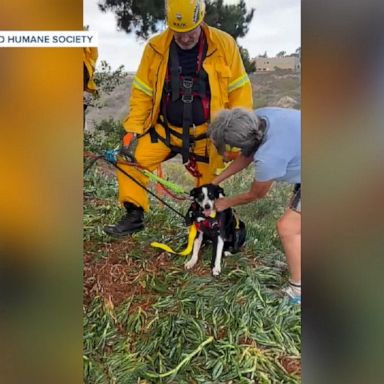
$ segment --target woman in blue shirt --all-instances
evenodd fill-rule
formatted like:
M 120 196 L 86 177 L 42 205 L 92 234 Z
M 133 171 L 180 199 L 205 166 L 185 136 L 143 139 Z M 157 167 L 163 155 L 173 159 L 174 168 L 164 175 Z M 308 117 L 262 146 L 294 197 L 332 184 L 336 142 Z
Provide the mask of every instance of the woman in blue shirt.
M 290 276 L 289 285 L 284 290 L 293 303 L 301 304 L 301 111 L 292 109 L 271 107 L 267 107 L 250 111 L 239 108 L 221 111 L 210 125 L 209 136 L 220 154 L 228 161 L 234 157 L 234 152 L 239 156 L 217 177 L 213 180 L 213 184 L 219 184 L 231 176 L 239 172 L 253 162 L 255 167 L 255 178 L 249 191 L 233 196 L 219 199 L 216 203 L 217 211 L 258 200 L 266 195 L 274 181 L 284 181 L 294 185 L 293 195 L 288 208 L 277 223 L 277 230 L 282 243 L 287 260 Z

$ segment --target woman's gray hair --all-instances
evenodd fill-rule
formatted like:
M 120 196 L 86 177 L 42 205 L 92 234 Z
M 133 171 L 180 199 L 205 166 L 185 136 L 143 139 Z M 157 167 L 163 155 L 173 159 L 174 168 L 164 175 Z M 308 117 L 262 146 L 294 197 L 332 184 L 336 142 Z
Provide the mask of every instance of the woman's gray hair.
M 243 155 L 247 157 L 252 155 L 257 150 L 261 143 L 265 129 L 265 124 L 256 116 L 255 112 L 240 108 L 234 108 L 236 109 L 224 110 L 220 112 L 210 125 L 208 132 L 208 134 L 215 146 L 219 154 L 223 155 L 225 151 L 225 145 L 227 144 L 233 147 L 240 148 Z

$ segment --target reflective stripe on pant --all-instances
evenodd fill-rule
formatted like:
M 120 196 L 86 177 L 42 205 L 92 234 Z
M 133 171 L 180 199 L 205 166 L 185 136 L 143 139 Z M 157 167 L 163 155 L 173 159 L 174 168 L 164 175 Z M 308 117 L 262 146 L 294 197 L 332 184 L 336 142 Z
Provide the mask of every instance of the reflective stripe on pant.
M 139 138 L 135 153 L 136 161 L 142 166 L 151 171 L 155 170 L 171 153 L 170 149 L 160 140 L 156 143 L 151 143 L 151 138 L 149 132 L 143 136 Z M 119 186 L 119 199 L 120 203 L 129 202 L 142 207 L 145 211 L 149 211 L 149 204 L 148 195 L 146 191 L 119 171 L 117 171 L 117 175 Z M 211 182 L 215 176 L 215 169 L 210 164 L 206 163 L 198 162 L 197 167 L 202 176 L 196 183 L 203 184 Z M 134 167 L 119 163 L 119 166 L 142 185 L 148 186 L 148 178 Z M 195 142 L 193 153 L 202 156 L 207 156 L 212 154 L 210 141 L 206 139 L 202 139 Z M 189 130 L 192 137 L 206 133 L 208 126 L 205 124 Z M 181 140 L 171 134 L 171 145 L 181 147 Z M 155 128 L 160 136 L 165 137 L 165 129 L 158 123 Z M 171 126 L 172 129 L 182 133 L 182 128 L 179 128 Z M 217 159 L 212 163 L 217 164 Z

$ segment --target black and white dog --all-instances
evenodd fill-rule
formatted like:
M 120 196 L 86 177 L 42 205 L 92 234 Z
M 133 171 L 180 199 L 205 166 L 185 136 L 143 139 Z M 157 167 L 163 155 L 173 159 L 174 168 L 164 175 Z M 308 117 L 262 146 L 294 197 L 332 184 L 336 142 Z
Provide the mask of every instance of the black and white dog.
M 226 256 L 238 252 L 245 241 L 246 235 L 245 224 L 236 217 L 233 210 L 229 208 L 221 212 L 216 213 L 214 204 L 216 199 L 224 197 L 224 192 L 222 188 L 216 185 L 210 184 L 206 184 L 191 190 L 190 195 L 193 201 L 186 215 L 186 221 L 187 225 L 196 225 L 198 233 L 193 245 L 192 257 L 189 261 L 185 263 L 185 268 L 190 269 L 194 267 L 198 259 L 198 253 L 204 240 L 209 240 L 213 243 L 211 266 L 213 276 L 218 276 L 221 272 L 221 262 L 223 254 Z

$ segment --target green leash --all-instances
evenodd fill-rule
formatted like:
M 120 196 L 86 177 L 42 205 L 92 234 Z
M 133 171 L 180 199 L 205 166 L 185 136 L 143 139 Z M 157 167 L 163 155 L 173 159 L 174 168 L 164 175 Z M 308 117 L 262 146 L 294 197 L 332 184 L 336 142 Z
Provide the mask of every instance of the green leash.
M 136 163 L 130 162 L 126 162 L 127 165 L 130 165 L 135 167 L 152 181 L 157 182 L 161 184 L 175 193 L 188 195 L 188 193 L 184 191 L 182 187 L 176 184 L 162 178 L 145 169 L 139 167 Z M 119 153 L 119 150 L 114 149 L 116 150 L 109 150 L 105 152 L 104 158 L 108 161 L 112 163 L 117 163 L 117 157 Z
M 182 187 L 162 178 L 156 175 L 151 172 L 144 169 L 141 169 L 142 173 L 148 177 L 151 181 L 157 182 L 163 185 L 167 188 L 171 190 L 176 193 L 183 194 L 187 194 L 183 189 Z

